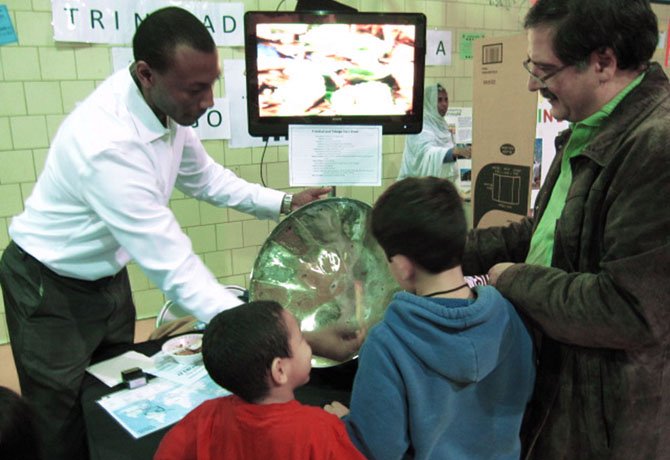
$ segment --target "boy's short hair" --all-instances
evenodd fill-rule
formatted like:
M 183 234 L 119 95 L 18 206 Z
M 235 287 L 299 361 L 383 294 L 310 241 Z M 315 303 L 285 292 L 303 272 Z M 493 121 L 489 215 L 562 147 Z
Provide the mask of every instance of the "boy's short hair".
M 467 233 L 467 225 L 461 198 L 455 186 L 449 180 L 432 177 L 408 177 L 391 185 L 376 201 L 372 210 L 370 222 L 372 233 L 389 258 L 398 255 L 404 255 L 431 273 L 438 273 L 461 265 Z
M 291 357 L 287 326 L 282 315 L 283 307 L 275 301 L 254 301 L 219 313 L 208 324 L 204 333 L 202 350 L 204 364 L 212 379 L 220 385 L 250 403 L 257 402 L 267 395 L 270 389 L 269 380 L 271 366 L 274 359 L 278 357 Z

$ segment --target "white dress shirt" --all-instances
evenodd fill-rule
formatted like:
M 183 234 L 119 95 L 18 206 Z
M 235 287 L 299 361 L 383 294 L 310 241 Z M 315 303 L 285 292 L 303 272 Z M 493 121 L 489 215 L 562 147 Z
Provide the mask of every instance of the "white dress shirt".
M 60 275 L 86 280 L 94 280 L 116 274 L 133 258 L 150 280 L 171 299 L 203 321 L 207 321 L 222 309 L 240 304 L 239 299 L 220 284 L 193 251 L 190 240 L 183 232 L 167 204 L 175 186 L 187 195 L 220 206 L 226 206 L 266 219 L 277 219 L 284 193 L 247 182 L 213 161 L 204 149 L 192 128 L 180 126 L 170 119 L 165 129 L 144 100 L 126 68 L 106 80 L 64 120 L 52 143 L 44 169 L 26 203 L 24 212 L 12 220 L 9 231 L 11 238 L 27 252 Z

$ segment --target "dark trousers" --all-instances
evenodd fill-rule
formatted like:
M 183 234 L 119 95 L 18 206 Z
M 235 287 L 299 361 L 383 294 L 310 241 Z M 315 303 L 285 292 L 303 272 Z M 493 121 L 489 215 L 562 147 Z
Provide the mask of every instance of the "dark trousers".
M 38 431 L 43 444 L 44 458 L 52 460 L 76 460 L 88 458 L 85 427 L 80 402 L 81 385 L 86 367 L 90 364 L 92 356 L 106 347 L 134 342 L 135 311 L 126 269 L 114 276 L 94 281 L 85 281 L 57 275 L 11 241 L 0 260 L 0 278 L 12 351 L 18 374 L 22 394 L 36 409 Z

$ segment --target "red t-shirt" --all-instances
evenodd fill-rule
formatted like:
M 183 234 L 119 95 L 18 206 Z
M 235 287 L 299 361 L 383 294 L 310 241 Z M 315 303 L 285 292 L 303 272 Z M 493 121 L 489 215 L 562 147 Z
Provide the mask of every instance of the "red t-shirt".
M 344 425 L 337 417 L 317 407 L 303 405 L 295 400 L 286 403 L 261 405 L 247 403 L 235 395 L 206 401 L 192 411 L 165 435 L 153 460 L 215 460 L 219 459 L 234 460 L 272 459 L 283 460 L 361 460 L 365 459 L 350 441 Z

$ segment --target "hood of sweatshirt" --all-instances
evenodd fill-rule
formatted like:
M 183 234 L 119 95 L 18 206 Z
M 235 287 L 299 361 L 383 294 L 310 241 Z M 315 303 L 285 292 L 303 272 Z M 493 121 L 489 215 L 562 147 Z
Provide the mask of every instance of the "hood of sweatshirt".
M 476 299 L 455 299 L 427 298 L 404 292 L 400 292 L 395 294 L 386 312 L 384 324 L 402 346 L 406 347 L 414 357 L 436 372 L 456 382 L 468 383 L 480 381 L 493 371 L 509 352 L 513 337 L 509 314 L 514 314 L 512 305 L 492 286 L 480 286 L 475 288 Z

